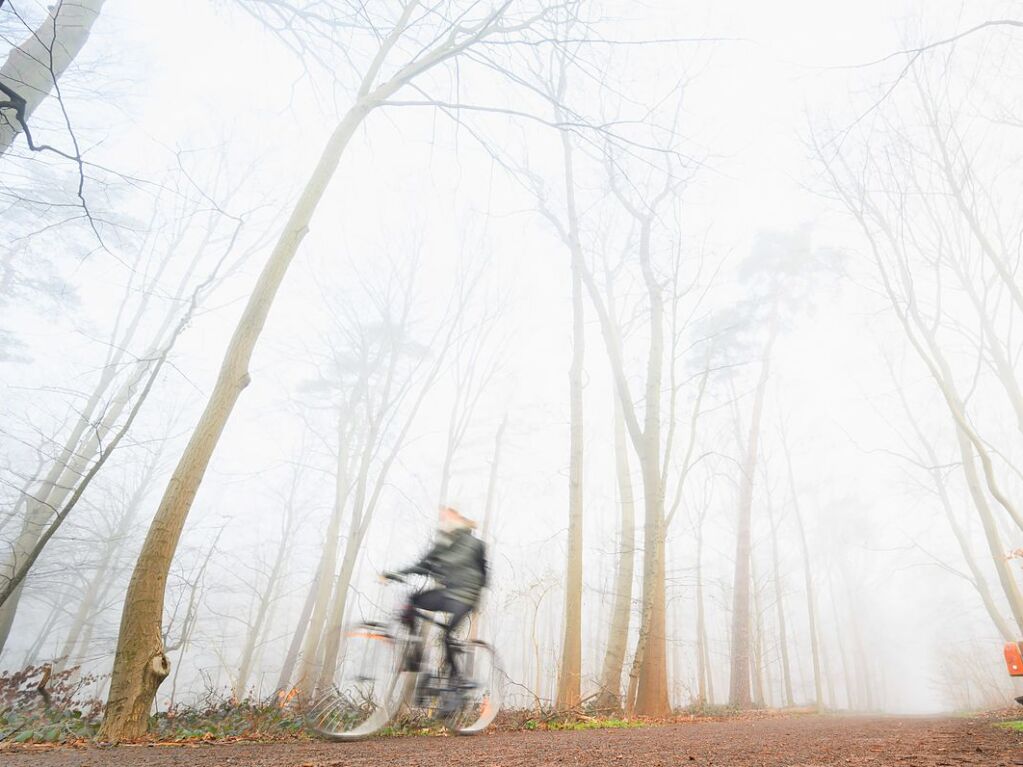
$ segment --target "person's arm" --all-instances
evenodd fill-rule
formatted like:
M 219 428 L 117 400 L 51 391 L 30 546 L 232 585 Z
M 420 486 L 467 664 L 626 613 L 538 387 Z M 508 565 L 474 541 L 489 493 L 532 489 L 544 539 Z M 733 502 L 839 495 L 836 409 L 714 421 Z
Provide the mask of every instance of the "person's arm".
M 443 547 L 441 543 L 437 541 L 424 557 L 411 566 L 398 571 L 399 574 L 409 574 L 430 575 L 434 574 L 436 567 L 436 561 Z
M 483 580 L 482 587 L 487 587 L 489 580 L 489 569 L 486 554 L 486 546 L 481 540 L 478 550 L 478 560 Z

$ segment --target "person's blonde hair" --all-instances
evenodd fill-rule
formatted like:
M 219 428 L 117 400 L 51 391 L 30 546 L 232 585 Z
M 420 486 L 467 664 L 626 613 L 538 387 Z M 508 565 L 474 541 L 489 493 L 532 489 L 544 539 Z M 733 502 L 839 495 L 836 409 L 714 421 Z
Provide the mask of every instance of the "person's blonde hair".
M 454 506 L 445 504 L 440 507 L 441 509 L 454 515 L 462 527 L 472 530 L 477 529 L 478 525 L 476 521 L 469 518 L 462 514 L 460 510 Z

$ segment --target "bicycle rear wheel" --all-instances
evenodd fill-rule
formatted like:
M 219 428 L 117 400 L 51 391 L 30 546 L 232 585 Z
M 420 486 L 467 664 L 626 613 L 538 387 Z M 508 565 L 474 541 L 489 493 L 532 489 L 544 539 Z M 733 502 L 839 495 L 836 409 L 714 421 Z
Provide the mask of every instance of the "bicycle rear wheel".
M 461 696 L 460 705 L 443 719 L 445 727 L 454 733 L 461 735 L 471 735 L 481 732 L 493 722 L 500 710 L 503 694 L 503 673 L 494 649 L 483 641 L 471 641 L 460 644 L 459 665 L 466 685 L 456 693 Z
M 331 688 L 321 693 L 306 714 L 306 724 L 311 731 L 326 739 L 344 741 L 365 738 L 375 733 L 388 724 L 397 708 L 402 689 L 396 638 L 390 634 L 386 625 L 377 623 L 365 623 L 346 629 L 340 662 Z

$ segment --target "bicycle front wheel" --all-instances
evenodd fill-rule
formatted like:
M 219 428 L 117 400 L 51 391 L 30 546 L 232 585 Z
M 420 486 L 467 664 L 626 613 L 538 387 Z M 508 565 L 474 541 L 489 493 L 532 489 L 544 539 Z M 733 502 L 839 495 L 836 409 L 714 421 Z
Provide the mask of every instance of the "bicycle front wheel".
M 460 696 L 459 705 L 448 715 L 444 717 L 444 725 L 453 733 L 460 735 L 471 735 L 481 732 L 493 722 L 500 710 L 503 694 L 503 674 L 496 654 L 492 647 L 482 641 L 470 641 L 461 645 L 459 659 L 465 684 L 454 693 Z
M 365 738 L 377 732 L 388 724 L 397 709 L 402 688 L 396 640 L 384 624 L 366 623 L 351 627 L 345 633 L 342 653 L 331 689 L 322 691 L 306 715 L 307 726 L 314 733 L 327 739 L 342 741 Z

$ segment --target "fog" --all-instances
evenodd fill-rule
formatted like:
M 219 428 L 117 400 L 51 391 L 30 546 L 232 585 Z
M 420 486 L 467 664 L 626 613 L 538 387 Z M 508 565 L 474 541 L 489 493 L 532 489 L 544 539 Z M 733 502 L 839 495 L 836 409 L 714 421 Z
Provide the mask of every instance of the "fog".
M 62 3 L 94 7 L 95 23 L 65 72 L 37 60 L 56 84 L 27 119 L 35 151 L 11 107 L 0 110 L 12 139 L 0 157 L 0 588 L 0 669 L 51 664 L 87 679 L 81 694 L 106 701 L 117 660 L 130 668 L 132 636 L 170 663 L 152 702 L 159 711 L 213 697 L 262 699 L 315 684 L 336 616 L 346 624 L 394 612 L 404 592 L 377 575 L 414 563 L 433 539 L 440 504 L 477 521 L 492 566 L 476 629 L 500 654 L 513 708 L 587 706 L 604 692 L 640 714 L 728 705 L 916 713 L 997 707 L 1023 691 L 1004 671 L 1001 644 L 1023 637 L 1023 401 L 1019 381 L 1023 152 L 1019 2 L 520 2 L 362 3 L 252 0 Z M 45 3 L 11 0 L 0 5 L 5 60 L 48 19 Z M 265 323 L 249 314 L 271 261 L 292 246 L 282 282 L 267 295 Z M 450 39 L 483 35 L 410 76 Z M 354 121 L 335 168 L 323 160 L 346 120 Z M 617 632 L 624 649 L 610 690 L 606 656 Z M 166 578 L 144 557 L 147 537 L 170 561 Z M 0 71 L 0 84 L 28 88 L 24 68 Z M 377 83 L 399 82 L 382 97 L 362 82 L 377 66 Z M 322 197 L 310 203 L 309 179 L 323 172 Z M 635 529 L 623 537 L 623 505 L 634 513 Z M 251 360 L 234 346 L 254 333 Z

